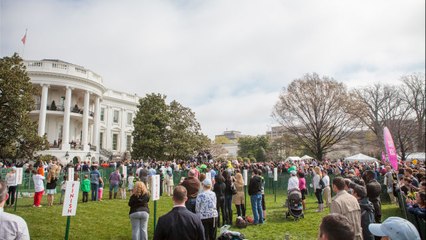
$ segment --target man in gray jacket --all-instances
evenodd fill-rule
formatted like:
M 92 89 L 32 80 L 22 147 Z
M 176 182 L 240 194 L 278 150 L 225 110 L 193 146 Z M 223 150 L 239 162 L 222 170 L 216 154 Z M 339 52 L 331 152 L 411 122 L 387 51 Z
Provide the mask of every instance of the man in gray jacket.
M 330 213 L 338 213 L 344 215 L 350 221 L 354 228 L 355 234 L 355 240 L 362 240 L 363 238 L 362 234 L 361 221 L 361 211 L 360 207 L 356 198 L 344 190 L 346 184 L 342 177 L 337 177 L 333 179 L 333 183 L 332 187 L 336 195 L 333 199 L 330 208 Z

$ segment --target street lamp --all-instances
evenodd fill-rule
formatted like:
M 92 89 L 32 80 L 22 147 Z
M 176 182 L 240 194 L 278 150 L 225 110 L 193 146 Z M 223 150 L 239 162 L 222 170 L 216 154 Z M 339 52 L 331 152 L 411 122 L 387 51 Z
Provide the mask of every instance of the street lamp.
M 65 157 L 68 164 L 68 159 L 70 155 L 69 156 L 68 150 L 65 154 Z

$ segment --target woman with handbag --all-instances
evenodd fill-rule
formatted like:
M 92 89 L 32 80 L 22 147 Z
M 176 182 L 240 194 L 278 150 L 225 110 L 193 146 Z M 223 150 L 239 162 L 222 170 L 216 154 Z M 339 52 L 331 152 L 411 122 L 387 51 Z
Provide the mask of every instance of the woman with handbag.
M 236 188 L 237 193 L 234 195 L 233 196 L 233 203 L 235 204 L 237 211 L 238 218 L 239 217 L 245 218 L 246 211 L 245 207 L 244 184 L 243 177 L 241 173 L 237 173 L 235 176 L 235 180 L 234 184 Z

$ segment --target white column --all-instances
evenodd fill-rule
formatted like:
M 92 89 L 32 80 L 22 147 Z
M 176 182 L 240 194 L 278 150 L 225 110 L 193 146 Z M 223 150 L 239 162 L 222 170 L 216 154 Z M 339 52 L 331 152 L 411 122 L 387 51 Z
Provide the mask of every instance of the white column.
M 99 129 L 100 123 L 100 97 L 98 96 L 96 96 L 95 101 L 95 108 L 94 119 L 93 138 L 93 143 L 96 147 L 96 151 L 99 152 L 100 148 L 100 141 L 99 137 L 100 133 Z
M 42 87 L 42 93 L 40 106 L 39 121 L 38 130 L 38 134 L 39 136 L 43 136 L 46 132 L 45 130 L 46 122 L 47 100 L 48 96 L 48 91 L 49 85 L 43 84 Z
M 126 135 L 125 131 L 126 127 L 126 117 L 128 116 L 125 116 L 126 112 L 124 108 L 121 108 L 121 131 L 120 136 L 121 134 L 120 149 L 121 150 L 120 152 L 124 153 L 126 150 Z
M 70 139 L 69 135 L 70 131 L 70 116 L 71 106 L 72 90 L 73 89 L 68 86 L 66 88 L 66 92 L 64 108 L 64 120 L 63 124 L 62 143 L 62 150 L 66 150 L 66 151 L 70 150 L 70 143 L 69 145 Z
M 88 145 L 88 131 L 89 109 L 89 103 L 90 95 L 89 91 L 87 91 L 85 92 L 84 101 L 83 118 L 82 133 L 82 141 L 83 151 L 89 151 L 90 149 Z
M 109 150 L 110 152 L 112 149 L 112 135 L 111 131 L 113 119 L 113 111 L 111 107 L 112 106 L 107 106 L 105 115 L 106 125 L 105 139 L 106 139 L 105 145 L 105 149 Z

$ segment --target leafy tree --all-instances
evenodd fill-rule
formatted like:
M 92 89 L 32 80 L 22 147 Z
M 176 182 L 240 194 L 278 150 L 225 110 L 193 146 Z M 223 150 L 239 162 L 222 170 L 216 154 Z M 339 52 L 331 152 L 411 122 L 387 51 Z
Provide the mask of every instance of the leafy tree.
M 134 120 L 134 130 L 132 134 L 134 140 L 132 146 L 133 151 L 131 155 L 135 158 L 156 158 L 160 159 L 164 157 L 167 143 L 166 134 L 169 121 L 168 110 L 168 106 L 165 101 L 166 97 L 165 95 L 151 93 L 147 95 L 139 100 L 138 111 Z
M 311 153 L 319 160 L 322 160 L 324 155 L 329 151 L 332 146 L 340 142 L 347 137 L 358 125 L 357 119 L 350 114 L 353 107 L 348 93 L 344 85 L 328 77 L 320 77 L 317 73 L 312 74 L 306 74 L 303 78 L 294 80 L 287 88 L 284 88 L 274 109 L 273 115 L 278 122 L 282 124 L 287 131 L 297 137 L 298 141 Z
M 37 125 L 29 118 L 29 113 L 34 107 L 33 95 L 36 95 L 36 90 L 30 81 L 21 58 L 16 53 L 10 57 L 5 57 L 0 59 L 0 158 L 20 159 L 28 159 L 33 157 L 34 152 L 45 148 L 45 143 L 42 137 L 37 135 Z
M 240 137 L 239 140 L 239 147 L 238 156 L 244 158 L 248 157 L 252 160 L 261 161 L 266 161 L 267 159 L 267 155 L 266 153 L 269 148 L 269 140 L 267 136 L 259 136 L 255 137 L 249 136 L 245 136 L 247 137 Z
M 167 152 L 171 159 L 178 158 L 183 159 L 188 157 L 194 154 L 194 151 L 201 151 L 206 146 L 208 146 L 209 142 L 208 138 L 201 133 L 201 128 L 195 117 L 195 113 L 191 111 L 191 109 L 183 106 L 176 101 L 171 101 L 169 108 L 169 120 L 168 137 L 167 135 L 168 143 L 168 147 Z
M 132 156 L 139 158 L 173 159 L 177 158 L 184 159 L 194 155 L 194 153 L 205 149 L 210 143 L 208 137 L 202 134 L 200 126 L 195 117 L 195 113 L 189 108 L 183 106 L 176 101 L 172 101 L 169 105 L 166 102 L 166 96 L 158 94 L 149 94 L 145 97 L 140 99 L 137 113 L 134 122 L 135 128 L 133 132 L 134 139 Z

